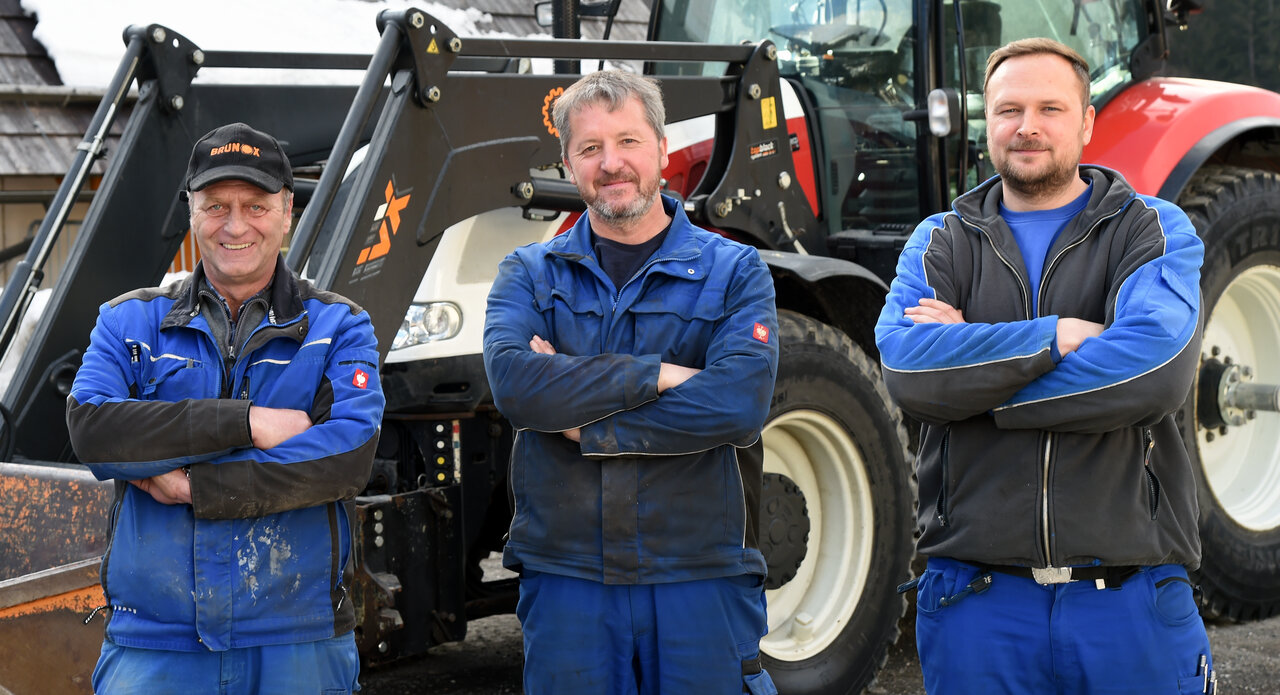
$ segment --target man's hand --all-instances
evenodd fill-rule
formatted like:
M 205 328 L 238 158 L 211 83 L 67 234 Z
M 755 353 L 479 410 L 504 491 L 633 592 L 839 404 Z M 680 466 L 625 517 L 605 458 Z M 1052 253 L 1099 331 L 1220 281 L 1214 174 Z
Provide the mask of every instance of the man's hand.
M 668 389 L 676 387 L 698 373 L 702 370 L 664 362 L 660 364 L 660 370 L 657 385 L 657 390 L 659 394 Z
M 530 347 L 535 353 L 547 355 L 553 355 L 557 352 L 552 345 L 547 341 L 539 336 L 534 335 L 530 341 Z M 581 432 L 580 428 L 574 428 L 562 432 L 563 436 L 574 442 L 580 442 Z
M 1058 318 L 1056 328 L 1058 352 L 1062 356 L 1075 351 L 1086 338 L 1095 337 L 1101 334 L 1105 327 L 1101 324 L 1080 319 L 1070 318 Z
M 250 406 L 249 415 L 253 447 L 261 449 L 270 449 L 310 428 L 313 424 L 308 414 L 302 410 L 273 408 L 258 406 Z
M 530 341 L 530 347 L 535 353 L 547 355 L 552 355 L 556 354 L 556 350 L 554 348 L 549 342 L 537 335 L 534 335 Z
M 950 324 L 965 323 L 963 313 L 944 302 L 929 298 L 920 298 L 918 306 L 905 308 L 904 316 L 917 324 L 928 323 L 945 323 Z
M 167 505 L 192 503 L 190 482 L 185 471 L 179 468 L 167 472 L 163 474 L 139 480 L 133 480 L 129 482 L 152 496 L 156 501 Z

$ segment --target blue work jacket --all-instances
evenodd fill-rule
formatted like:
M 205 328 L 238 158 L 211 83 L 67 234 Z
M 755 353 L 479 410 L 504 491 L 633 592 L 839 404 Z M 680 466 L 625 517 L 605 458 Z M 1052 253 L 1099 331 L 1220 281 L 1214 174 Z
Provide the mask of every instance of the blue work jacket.
M 675 200 L 662 198 L 673 223 L 661 247 L 622 288 L 615 287 L 594 257 L 588 216 L 584 215 L 570 231 L 546 243 L 524 246 L 505 258 L 489 297 L 484 340 L 485 364 L 497 407 L 517 429 L 509 476 L 516 504 L 503 564 L 615 584 L 668 582 L 766 572 L 765 561 L 754 543 L 761 457 L 743 455 L 741 448 L 756 445 L 768 411 L 776 373 L 778 342 L 773 282 L 756 250 L 693 226 Z M 658 396 L 657 381 L 662 361 L 703 370 Z M 558 354 L 535 354 L 528 343 L 534 334 L 551 342 Z M 566 438 L 561 432 L 580 427 L 581 443 Z

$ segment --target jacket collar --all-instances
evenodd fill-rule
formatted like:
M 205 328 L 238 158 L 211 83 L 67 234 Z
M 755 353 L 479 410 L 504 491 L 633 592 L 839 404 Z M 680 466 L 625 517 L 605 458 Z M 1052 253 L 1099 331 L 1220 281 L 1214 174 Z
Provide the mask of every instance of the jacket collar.
M 1120 210 L 1134 198 L 1136 192 L 1119 173 L 1111 169 L 1094 165 L 1083 165 L 1078 168 L 1082 178 L 1092 181 L 1093 185 L 1089 200 L 1082 215 L 1091 218 L 1106 216 Z M 953 204 L 953 211 L 968 223 L 987 229 L 998 228 L 1003 222 L 1000 213 L 1000 203 L 1003 197 L 1002 179 L 997 174 L 970 191 L 956 198 Z
M 662 260 L 696 258 L 700 253 L 700 248 L 694 237 L 697 228 L 690 222 L 680 202 L 673 198 L 665 195 L 660 195 L 660 201 L 666 213 L 672 217 L 671 225 L 666 238 L 655 254 L 655 258 Z M 584 213 L 569 231 L 559 237 L 548 245 L 548 251 L 557 255 L 594 259 L 594 253 L 591 242 L 591 231 L 589 215 Z
M 285 262 L 283 256 L 278 253 L 274 278 L 269 296 L 270 310 L 274 315 L 274 324 L 288 324 L 297 319 L 304 311 L 297 280 Z M 184 279 L 179 287 L 173 306 L 161 322 L 161 329 L 187 325 L 191 319 L 199 314 L 200 306 L 199 292 L 201 287 L 207 280 L 202 260 L 190 275 Z

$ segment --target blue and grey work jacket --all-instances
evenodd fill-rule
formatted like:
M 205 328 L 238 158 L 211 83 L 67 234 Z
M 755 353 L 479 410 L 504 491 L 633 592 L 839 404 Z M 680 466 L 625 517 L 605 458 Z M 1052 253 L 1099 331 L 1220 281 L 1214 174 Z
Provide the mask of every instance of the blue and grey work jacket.
M 272 289 L 247 302 L 240 315 L 262 317 L 239 332 L 210 325 L 209 312 L 225 312 L 218 297 L 204 284 L 202 266 L 179 285 L 133 291 L 103 305 L 68 400 L 67 419 L 75 452 L 98 478 L 118 481 L 111 516 L 111 541 L 101 572 L 103 590 L 111 608 L 106 637 L 121 646 L 187 651 L 213 650 L 312 641 L 350 632 L 355 623 L 348 591 L 352 568 L 350 519 L 342 500 L 353 498 L 368 480 L 384 403 L 377 375 L 378 351 L 367 312 L 337 295 L 317 290 L 294 276 L 279 257 Z M 249 405 L 305 410 L 314 424 L 303 433 L 265 451 L 251 445 Z M 189 465 L 193 504 L 165 505 L 128 482 L 156 475 Z
M 955 200 L 952 209 L 920 223 L 904 248 L 876 332 L 887 388 L 903 410 L 924 423 L 918 460 L 920 553 L 996 565 L 1046 566 L 1182 564 L 1194 569 L 1200 562 L 1195 481 L 1174 413 L 1186 397 L 1199 363 L 1199 278 L 1204 246 L 1186 215 L 1172 203 L 1136 193 L 1116 171 L 1084 165 L 1079 174 L 1093 185 L 1086 207 L 1060 231 L 1046 255 L 1038 296 L 1029 296 L 1030 284 L 1018 245 L 998 211 L 1003 189 L 998 176 Z M 1056 327 L 1060 316 L 1101 323 L 1106 329 L 1062 358 L 1055 353 Z M 966 324 L 915 324 L 902 313 L 926 296 L 959 308 Z

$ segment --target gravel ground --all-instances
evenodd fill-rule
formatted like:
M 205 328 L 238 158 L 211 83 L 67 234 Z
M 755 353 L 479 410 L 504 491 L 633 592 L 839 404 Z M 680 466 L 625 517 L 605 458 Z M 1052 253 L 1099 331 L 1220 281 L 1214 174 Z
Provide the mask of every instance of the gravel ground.
M 470 624 L 468 638 L 463 642 L 436 647 L 422 658 L 367 672 L 361 678 L 365 695 L 499 695 L 520 693 L 521 643 L 518 622 L 512 614 L 481 619 Z M 1280 695 L 1280 616 L 1263 621 L 1240 624 L 1210 624 L 1209 634 L 1218 670 L 1220 692 Z M 888 663 L 875 684 L 867 691 L 868 695 L 924 695 L 912 636 L 908 634 L 891 652 Z

